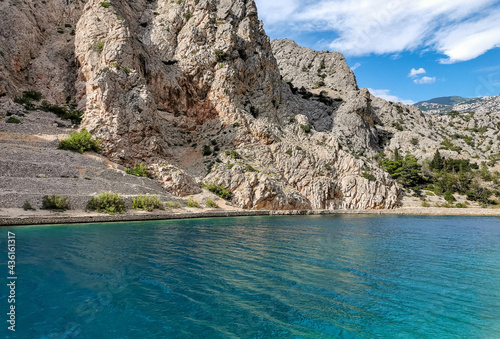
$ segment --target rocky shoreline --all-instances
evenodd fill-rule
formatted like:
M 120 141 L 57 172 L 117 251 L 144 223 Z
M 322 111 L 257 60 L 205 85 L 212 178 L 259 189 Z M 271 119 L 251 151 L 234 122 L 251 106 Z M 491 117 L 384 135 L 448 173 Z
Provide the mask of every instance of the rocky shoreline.
M 408 208 L 373 210 L 213 210 L 197 212 L 156 212 L 152 213 L 140 212 L 134 212 L 116 215 L 109 215 L 79 211 L 71 211 L 59 213 L 55 212 L 50 212 L 42 215 L 34 213 L 22 213 L 17 209 L 9 209 L 9 216 L 0 215 L 0 226 L 44 225 L 59 224 L 93 223 L 114 222 L 141 221 L 183 219 L 233 217 L 257 216 L 300 215 L 400 215 L 445 216 L 490 216 L 500 217 L 500 209 L 491 209 L 469 208 L 460 209 L 454 208 L 434 208 Z

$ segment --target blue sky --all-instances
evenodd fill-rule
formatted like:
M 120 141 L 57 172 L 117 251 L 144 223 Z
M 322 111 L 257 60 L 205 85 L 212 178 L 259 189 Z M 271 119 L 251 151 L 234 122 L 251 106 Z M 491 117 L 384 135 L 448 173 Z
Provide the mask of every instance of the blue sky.
M 359 87 L 368 87 L 372 93 L 392 101 L 410 103 L 442 96 L 457 95 L 467 97 L 500 95 L 500 0 L 256 0 L 260 19 L 264 21 L 265 30 L 272 39 L 289 38 L 294 40 L 300 45 L 319 50 L 341 51 L 357 77 Z

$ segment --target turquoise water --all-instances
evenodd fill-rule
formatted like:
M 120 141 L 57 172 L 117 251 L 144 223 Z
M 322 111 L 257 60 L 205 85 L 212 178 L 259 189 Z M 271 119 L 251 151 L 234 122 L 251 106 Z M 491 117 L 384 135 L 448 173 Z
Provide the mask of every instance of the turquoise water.
M 0 288 L 1 337 L 15 338 L 405 338 L 500 338 L 500 218 L 385 216 L 307 216 L 301 217 L 259 217 L 37 227 L 2 228 L 0 247 L 6 258 L 7 230 L 15 231 L 17 244 L 16 335 L 7 330 L 7 288 L 4 282 Z M 2 260 L 0 275 L 5 283 L 7 274 L 6 260 Z

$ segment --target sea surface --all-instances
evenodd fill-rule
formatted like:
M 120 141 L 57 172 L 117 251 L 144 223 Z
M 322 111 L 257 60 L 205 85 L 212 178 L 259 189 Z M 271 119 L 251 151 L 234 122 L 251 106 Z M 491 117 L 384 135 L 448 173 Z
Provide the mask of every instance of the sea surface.
M 0 264 L 0 337 L 13 338 L 500 338 L 500 217 L 350 216 L 291 216 L 228 218 L 122 223 L 0 228 Z M 16 334 L 7 329 L 8 296 L 7 231 L 15 232 L 16 239 Z

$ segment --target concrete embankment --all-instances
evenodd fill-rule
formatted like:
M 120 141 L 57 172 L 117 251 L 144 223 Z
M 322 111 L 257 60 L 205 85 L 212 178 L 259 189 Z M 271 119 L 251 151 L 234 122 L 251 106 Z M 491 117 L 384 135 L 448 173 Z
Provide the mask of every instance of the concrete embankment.
M 261 216 L 282 215 L 343 215 L 347 214 L 352 215 L 418 215 L 441 216 L 500 216 L 500 209 L 487 209 L 471 208 L 467 209 L 439 208 L 401 208 L 392 210 L 283 210 L 279 211 L 259 210 L 233 210 L 229 211 L 219 210 L 214 210 L 195 212 L 164 212 L 158 213 L 134 212 L 125 214 L 111 215 L 93 213 L 89 213 L 84 211 L 72 211 L 69 213 L 47 213 L 43 215 L 29 214 L 23 214 L 11 208 L 9 216 L 0 216 L 0 226 L 28 225 L 68 224 L 79 223 L 93 223 L 139 221 L 180 219 L 204 218 L 227 217 Z

